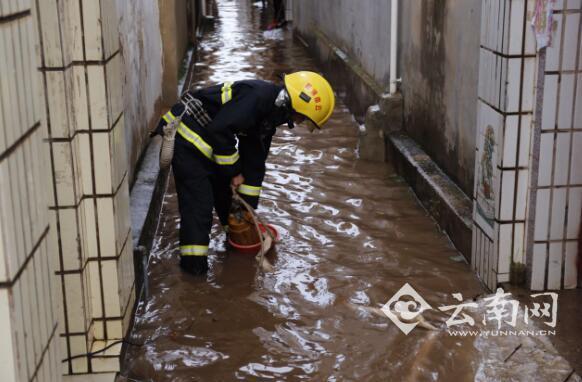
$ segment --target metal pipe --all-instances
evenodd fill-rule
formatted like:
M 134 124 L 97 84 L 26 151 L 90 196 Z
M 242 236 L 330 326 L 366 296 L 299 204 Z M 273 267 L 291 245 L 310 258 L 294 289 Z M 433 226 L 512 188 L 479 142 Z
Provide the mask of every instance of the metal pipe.
M 398 35 L 397 37 L 398 29 L 398 0 L 391 0 L 391 30 L 390 37 L 391 41 L 390 46 L 390 94 L 392 95 L 396 93 L 397 89 L 397 47 Z

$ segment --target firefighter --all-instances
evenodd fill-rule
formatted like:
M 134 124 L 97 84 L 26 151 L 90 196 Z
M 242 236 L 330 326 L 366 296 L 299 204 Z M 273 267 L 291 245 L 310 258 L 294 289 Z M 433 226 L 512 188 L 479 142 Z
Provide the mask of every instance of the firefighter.
M 208 247 L 214 207 L 223 227 L 227 226 L 233 187 L 253 208 L 257 207 L 265 172 L 265 163 L 276 127 L 285 124 L 292 129 L 295 123 L 306 123 L 311 131 L 321 128 L 333 112 L 335 100 L 332 88 L 326 80 L 317 73 L 302 71 L 283 76 L 284 85 L 259 80 L 245 80 L 225 83 L 185 93 L 177 103 L 162 118 L 154 134 L 164 135 L 164 127 L 180 116 L 174 124 L 176 128 L 172 165 L 178 198 L 181 219 L 180 228 L 180 265 L 182 269 L 193 274 L 205 274 L 208 269 Z

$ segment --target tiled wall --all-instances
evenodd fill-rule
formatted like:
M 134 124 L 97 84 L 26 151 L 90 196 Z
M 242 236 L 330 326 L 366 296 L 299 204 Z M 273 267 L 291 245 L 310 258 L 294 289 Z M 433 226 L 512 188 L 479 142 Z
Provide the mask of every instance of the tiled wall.
M 115 0 L 84 1 L 72 0 L 36 0 L 40 48 L 39 69 L 41 74 L 46 105 L 47 145 L 50 151 L 54 176 L 54 195 L 49 202 L 51 224 L 55 229 L 57 238 L 52 257 L 59 297 L 62 301 L 59 318 L 60 326 L 59 335 L 63 358 L 73 357 L 97 349 L 101 342 L 121 339 L 127 326 L 133 299 L 133 268 L 129 221 L 127 161 L 124 128 L 122 89 L 122 58 L 119 48 L 118 23 Z M 107 356 L 79 357 L 62 364 L 62 374 L 113 372 L 119 369 L 119 360 L 108 352 Z
M 582 34 L 581 30 L 582 0 L 562 0 L 557 2 L 557 8 L 554 13 L 553 44 L 547 51 L 545 74 L 544 101 L 542 111 L 540 162 L 536 209 L 532 276 L 531 289 L 552 289 L 575 288 L 577 280 L 576 265 L 577 243 L 582 207 Z
M 61 373 L 61 356 L 58 345 L 58 331 L 61 327 L 57 325 L 58 305 L 57 289 L 50 271 L 50 258 L 53 253 L 54 226 L 50 225 L 48 201 L 52 196 L 52 187 L 50 160 L 47 145 L 42 142 L 46 137 L 46 127 L 40 95 L 40 76 L 36 68 L 34 16 L 30 1 L 14 0 L 0 2 L 0 251 L 0 339 L 0 378 L 4 381 L 59 381 Z
M 476 160 L 475 174 L 473 252 L 472 266 L 491 289 L 499 283 L 510 281 L 511 270 L 526 269 L 525 239 L 529 180 L 530 145 L 535 105 L 534 94 L 537 60 L 534 37 L 530 24 L 534 0 L 488 0 L 483 2 L 482 14 Z M 582 162 L 582 154 L 576 146 L 576 131 L 581 131 L 580 116 L 574 113 L 576 74 L 575 68 L 579 63 L 580 19 L 581 0 L 564 0 L 559 2 L 556 14 L 558 25 L 554 35 L 554 47 L 548 51 L 548 67 L 546 73 L 544 114 L 540 169 L 540 185 L 536 221 L 536 243 L 533 256 L 534 278 L 529 286 L 533 289 L 575 287 L 574 246 L 581 212 L 580 193 L 582 183 L 576 176 L 574 162 Z M 538 278 L 554 280 L 546 266 L 542 269 L 539 264 L 553 264 L 549 257 L 557 262 L 553 266 L 574 281 L 570 283 L 557 282 L 540 284 Z M 558 81 L 568 81 L 558 98 Z M 555 62 L 573 64 L 569 67 L 555 66 Z M 567 18 L 567 29 L 561 21 L 562 16 Z M 565 55 L 567 59 L 556 59 L 555 55 Z M 563 111 L 561 115 L 554 112 L 559 107 Z M 554 222 L 554 231 L 549 226 L 550 220 Z

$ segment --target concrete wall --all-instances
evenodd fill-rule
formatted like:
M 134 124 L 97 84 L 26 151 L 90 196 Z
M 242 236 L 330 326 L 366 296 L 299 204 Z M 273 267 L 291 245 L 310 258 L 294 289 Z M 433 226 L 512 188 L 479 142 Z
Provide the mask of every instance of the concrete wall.
M 399 75 L 402 79 L 401 89 L 404 101 L 404 121 L 406 130 L 468 195 L 472 193 L 474 159 L 477 91 L 478 79 L 481 0 L 407 0 L 400 1 L 399 30 Z M 293 10 L 294 24 L 298 32 L 312 44 L 318 29 L 375 80 L 379 88 L 387 89 L 389 84 L 390 18 L 390 1 L 382 0 L 353 1 L 349 0 L 325 0 L 319 1 L 299 0 L 294 2 Z M 355 101 L 348 105 L 357 104 L 353 111 L 359 113 L 360 106 Z
M 134 169 L 144 147 L 149 141 L 148 132 L 158 120 L 161 110 L 161 106 L 163 71 L 163 57 L 162 42 L 159 29 L 160 19 L 158 4 L 158 0 L 117 0 L 116 4 L 119 21 L 119 36 L 123 61 L 124 108 L 126 152 L 129 165 L 129 174 L 130 184 L 134 177 Z
M 401 0 L 399 51 L 399 74 L 402 79 L 401 90 L 404 101 L 404 122 L 406 131 L 416 140 L 437 163 L 468 195 L 472 194 L 474 180 L 473 173 L 474 168 L 477 112 L 476 106 L 479 70 L 479 54 L 481 11 L 481 0 Z
M 382 86 L 387 88 L 389 84 L 390 10 L 390 1 L 382 0 L 366 0 L 362 1 L 344 0 L 294 0 L 293 5 L 293 18 L 294 26 L 304 35 L 313 35 L 313 27 L 317 28 L 330 38 L 339 47 L 358 60 L 361 66 Z

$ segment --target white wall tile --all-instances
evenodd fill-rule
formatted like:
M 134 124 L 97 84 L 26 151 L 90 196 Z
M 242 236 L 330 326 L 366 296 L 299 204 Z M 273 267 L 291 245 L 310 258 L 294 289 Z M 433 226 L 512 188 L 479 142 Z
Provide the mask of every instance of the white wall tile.
M 122 249 L 122 247 L 126 240 L 130 229 L 130 217 L 129 196 L 128 181 L 126 177 L 114 199 L 114 213 L 116 232 L 116 254 L 119 254 Z
M 120 370 L 120 363 L 119 358 L 96 357 L 92 359 L 92 365 L 93 371 L 97 373 L 108 372 L 115 372 Z
M 5 101 L 4 110 L 10 114 L 17 112 L 18 114 L 12 116 L 8 116 L 7 120 L 11 129 L 5 129 L 6 138 L 5 141 L 6 148 L 10 146 L 21 136 L 24 126 L 20 123 L 18 117 L 21 113 L 20 106 L 18 100 L 15 96 L 17 92 L 15 55 L 13 47 L 13 28 L 10 22 L 8 25 L 0 25 L 0 37 L 3 41 L 3 60 L 2 69 L 5 74 L 0 82 L 2 86 L 2 97 Z
M 108 114 L 108 125 L 112 126 L 115 121 L 120 115 L 123 110 L 123 97 L 122 93 L 123 79 L 122 74 L 123 68 L 122 55 L 118 54 L 107 63 L 105 70 L 107 80 Z
M 576 242 L 565 242 L 566 249 L 565 258 L 565 266 L 564 283 L 563 287 L 566 289 L 571 289 L 576 288 L 577 284 L 577 264 L 578 250 Z
M 527 55 L 537 54 L 536 47 L 535 35 L 533 30 L 530 26 L 531 16 L 533 12 L 535 5 L 535 1 L 531 0 L 527 0 L 527 8 L 528 6 L 527 14 L 525 34 L 525 49 L 524 53 Z
M 562 70 L 576 70 L 576 59 L 579 36 L 578 31 L 580 23 L 580 13 L 569 13 L 564 15 L 564 34 L 562 44 Z
M 103 289 L 105 301 L 105 313 L 107 317 L 119 317 L 121 314 L 121 309 L 119 295 L 120 295 L 119 286 L 117 275 L 117 260 L 108 260 L 106 261 L 102 261 Z
M 84 66 L 73 66 L 71 70 L 72 81 L 70 102 L 72 103 L 71 123 L 71 129 L 76 131 L 83 130 L 89 130 L 89 115 L 88 111 L 86 70 Z
M 18 344 L 14 342 L 11 308 L 11 296 L 9 296 L 9 290 L 5 288 L 0 288 L 0 335 L 3 339 L 3 344 L 0 348 L 0 360 L 3 366 L 3 377 L 8 381 L 14 381 L 26 379 L 25 377 L 19 374 L 19 370 L 17 366 L 17 353 L 16 349 Z
M 6 81 L 0 81 L 0 126 L 8 126 L 12 124 L 11 116 L 8 112 L 4 112 L 4 110 L 10 110 L 7 105 L 10 100 L 6 99 L 5 95 L 8 91 Z M 5 44 L 5 40 L 3 37 L 8 27 L 5 25 L 0 25 L 0 53 L 2 57 L 6 57 L 6 51 L 8 48 Z M 4 133 L 0 135 L 0 153 L 4 152 L 8 145 L 7 146 L 5 138 Z M 8 73 L 8 66 L 7 61 L 4 59 L 0 61 L 0 73 Z
M 67 50 L 71 60 L 74 61 L 83 61 L 83 33 L 81 21 L 81 13 L 80 6 L 81 2 L 77 0 L 64 0 L 62 3 L 64 8 L 63 27 L 63 34 L 67 43 Z
M 473 224 L 472 229 L 472 241 L 471 262 L 471 267 L 474 271 L 475 269 L 476 260 L 479 256 L 479 249 L 477 245 L 477 239 L 478 231 L 480 232 L 478 228 L 475 224 Z M 475 207 L 474 209 L 474 215 L 475 213 Z
M 12 214 L 11 218 L 14 225 L 14 232 L 16 247 L 15 245 L 18 262 L 18 267 L 24 263 L 27 254 L 24 241 L 23 230 L 27 228 L 23 224 L 23 219 L 19 195 L 20 195 L 20 190 L 17 182 L 13 181 L 10 181 L 11 202 L 12 206 L 11 210 Z M 12 155 L 6 159 L 11 177 L 10 179 L 14 179 L 19 173 L 16 158 Z
M 509 17 L 509 23 L 510 27 L 508 31 L 505 32 L 509 34 L 509 45 L 507 53 L 511 55 L 521 55 L 522 50 L 523 38 L 523 33 L 524 14 L 525 0 L 514 0 L 509 2 L 511 11 Z
M 516 198 L 516 214 L 515 219 L 520 220 L 525 220 L 526 218 L 527 203 L 529 194 L 529 170 L 519 170 L 518 175 L 518 182 Z
M 101 22 L 100 1 L 83 1 L 82 4 L 83 21 L 85 45 L 86 56 L 86 60 L 103 60 L 102 36 L 101 27 Z
M 27 45 L 23 45 L 29 40 L 28 33 L 32 21 L 32 17 L 27 17 L 18 20 L 16 23 L 20 44 L 15 44 L 19 53 L 19 60 L 20 70 L 17 71 L 19 75 L 18 80 L 20 85 L 18 94 L 20 102 L 24 110 L 29 111 L 34 111 L 34 105 L 32 101 L 33 97 L 30 96 L 33 92 L 31 81 L 35 78 L 31 75 L 36 69 L 31 61 L 33 57 L 29 57 L 27 54 L 29 50 Z M 28 128 L 32 126 L 38 121 L 34 117 L 34 112 L 28 112 L 20 116 Z
M 568 185 L 568 173 L 570 165 L 570 141 L 571 133 L 567 132 L 568 133 L 557 133 L 556 142 L 556 150 L 554 168 L 554 178 L 553 185 Z
M 96 220 L 94 203 L 94 199 L 85 199 L 81 202 L 81 206 L 80 210 L 83 222 L 82 227 L 84 231 L 82 235 L 83 239 L 83 244 L 82 246 L 85 252 L 84 257 L 87 258 L 98 258 L 98 242 L 96 226 Z
M 550 240 L 562 239 L 564 237 L 566 206 L 566 189 L 561 188 L 559 189 L 554 189 L 552 197 L 551 224 L 550 229 Z
M 560 96 L 558 108 L 558 114 L 557 125 L 559 129 L 572 129 L 572 120 L 574 101 L 575 79 L 575 75 L 571 74 L 564 74 L 564 72 L 561 76 L 560 87 Z
M 97 199 L 97 209 L 99 229 L 99 240 L 101 252 L 101 256 L 108 257 L 112 257 L 117 255 L 116 249 L 115 232 L 116 228 L 114 223 L 115 221 L 114 214 L 113 199 L 110 197 L 102 197 Z
M 88 352 L 85 336 L 72 336 L 69 338 L 71 350 L 71 355 L 74 356 L 84 354 Z M 73 373 L 88 373 L 88 361 L 86 357 L 82 357 L 76 359 L 72 361 Z
M 546 189 L 541 189 L 537 191 L 537 200 L 535 222 L 535 230 L 534 237 L 536 241 L 542 241 L 547 240 L 549 230 L 548 230 L 550 207 L 550 191 Z
M 44 65 L 48 67 L 64 67 L 65 65 L 62 55 L 59 26 L 58 3 L 56 0 L 45 0 L 41 1 L 38 1 L 38 13 L 40 17 L 40 27 L 43 51 Z
M 51 144 L 53 153 L 55 173 L 54 173 L 57 190 L 57 199 L 60 206 L 67 206 L 76 205 L 77 201 L 77 198 L 75 194 L 74 173 L 71 144 L 67 142 L 54 142 Z
M 561 242 L 556 243 L 550 243 L 549 248 L 548 276 L 547 281 L 547 288 L 551 290 L 556 290 L 561 288 L 562 268 L 562 252 L 563 246 Z
M 112 131 L 111 137 L 112 171 L 112 184 L 115 190 L 117 188 L 123 179 L 128 169 L 127 147 L 125 141 L 124 117 L 122 117 Z
M 510 271 L 510 267 L 512 255 L 512 228 L 513 224 L 499 224 L 498 262 L 497 269 L 496 268 L 497 273 L 506 273 Z
M 85 308 L 83 302 L 83 295 L 82 274 L 67 274 L 64 276 L 65 282 L 66 308 L 65 306 L 69 327 L 69 332 L 86 332 L 85 321 Z
M 102 317 L 103 315 L 102 303 L 101 290 L 101 278 L 99 270 L 99 266 L 98 261 L 90 261 L 87 265 L 88 274 L 90 283 L 90 287 L 91 309 L 93 317 Z
M 573 135 L 572 158 L 571 159 L 571 177 L 570 184 L 582 184 L 582 132 L 575 132 Z
M 517 263 L 526 264 L 525 251 L 525 223 L 516 223 L 514 228 L 513 249 L 513 262 Z
M 24 245 L 24 251 L 25 255 L 30 254 L 34 245 L 32 241 L 31 233 L 30 229 L 31 225 L 30 219 L 28 197 L 28 191 L 26 187 L 26 182 L 25 177 L 20 174 L 25 174 L 25 169 L 23 153 L 24 153 L 22 144 L 17 151 L 12 154 L 15 159 L 17 172 L 13 173 L 17 176 L 13 176 L 12 182 L 17 183 L 18 191 L 18 198 L 20 206 L 20 210 L 22 225 L 22 230 Z
M 524 115 L 521 117 L 520 142 L 519 157 L 519 161 L 518 165 L 525 167 L 529 166 L 529 158 L 531 147 L 531 139 L 532 123 L 532 119 L 530 115 Z
M 560 56 L 560 49 L 562 38 L 562 21 L 563 15 L 559 14 L 554 14 L 554 25 L 552 35 L 552 42 L 551 46 L 547 48 L 546 52 L 546 71 L 558 71 L 560 67 L 559 68 Z
M 553 163 L 554 141 L 554 133 L 542 133 L 540 143 L 539 166 L 538 186 L 548 186 L 552 184 L 552 171 Z
M 111 133 L 105 132 L 101 133 L 93 133 L 93 145 L 94 167 L 96 186 L 96 190 L 98 194 L 110 194 L 113 192 L 110 142 L 109 143 Z
M 568 214 L 567 228 L 566 239 L 577 239 L 580 231 L 580 221 L 582 213 L 582 187 L 574 187 L 569 189 Z
M 17 237 L 18 237 L 15 222 L 15 212 L 13 208 L 11 186 L 0 192 L 0 228 L 0 240 L 3 244 L 0 248 L 4 255 L 2 267 L 5 267 L 5 272 L 1 274 L 0 278 L 3 282 L 11 279 L 16 272 L 22 260 L 19 260 L 19 249 Z M 4 184 L 8 184 L 10 179 L 10 175 L 8 163 L 12 157 L 9 157 L 0 163 L 0 181 Z
M 506 117 L 505 128 L 503 143 L 503 157 L 501 162 L 503 165 L 503 167 L 515 167 L 516 163 L 518 139 L 518 126 L 519 116 L 512 115 Z
M 514 197 L 515 183 L 515 171 L 509 170 L 503 170 L 502 173 L 502 179 L 501 192 L 498 197 L 501 198 L 501 202 L 499 214 L 499 219 L 505 221 L 509 220 L 513 220 Z
M 124 337 L 124 333 L 122 327 L 122 321 L 121 319 L 119 320 L 110 320 L 106 321 L 107 331 L 109 338 L 122 338 Z
M 537 59 L 533 57 L 524 57 L 523 72 L 523 81 L 521 85 L 522 89 L 522 93 L 521 110 L 524 111 L 533 112 L 534 106 L 535 83 L 536 77 Z
M 79 145 L 79 150 L 77 154 L 79 158 L 79 171 L 81 178 L 81 188 L 83 195 L 93 195 L 93 178 L 92 165 L 93 161 L 91 155 L 91 146 L 90 137 L 88 133 L 80 133 L 75 137 L 78 141 Z
M 101 0 L 101 12 L 102 16 L 101 18 L 102 22 L 101 22 L 103 33 L 103 38 L 105 57 L 108 58 L 116 52 L 119 48 L 119 33 L 116 0 Z
M 557 100 L 558 94 L 558 83 L 559 75 L 546 75 L 544 82 L 544 97 L 543 101 L 542 122 L 542 130 L 554 130 L 556 125 Z
M 103 66 L 97 65 L 89 65 L 87 68 L 89 92 L 91 127 L 93 129 L 104 130 L 109 128 L 108 123 L 105 79 Z
M 60 242 L 62 253 L 64 270 L 68 271 L 71 270 L 79 270 L 81 267 L 79 248 L 79 237 L 77 219 L 77 209 L 62 209 L 58 211 L 60 227 Z
M 578 129 L 582 129 L 582 74 L 577 74 L 577 86 L 575 100 L 574 111 L 573 128 Z M 582 42 L 581 44 L 580 50 L 582 53 Z M 582 61 L 582 54 L 580 58 Z

